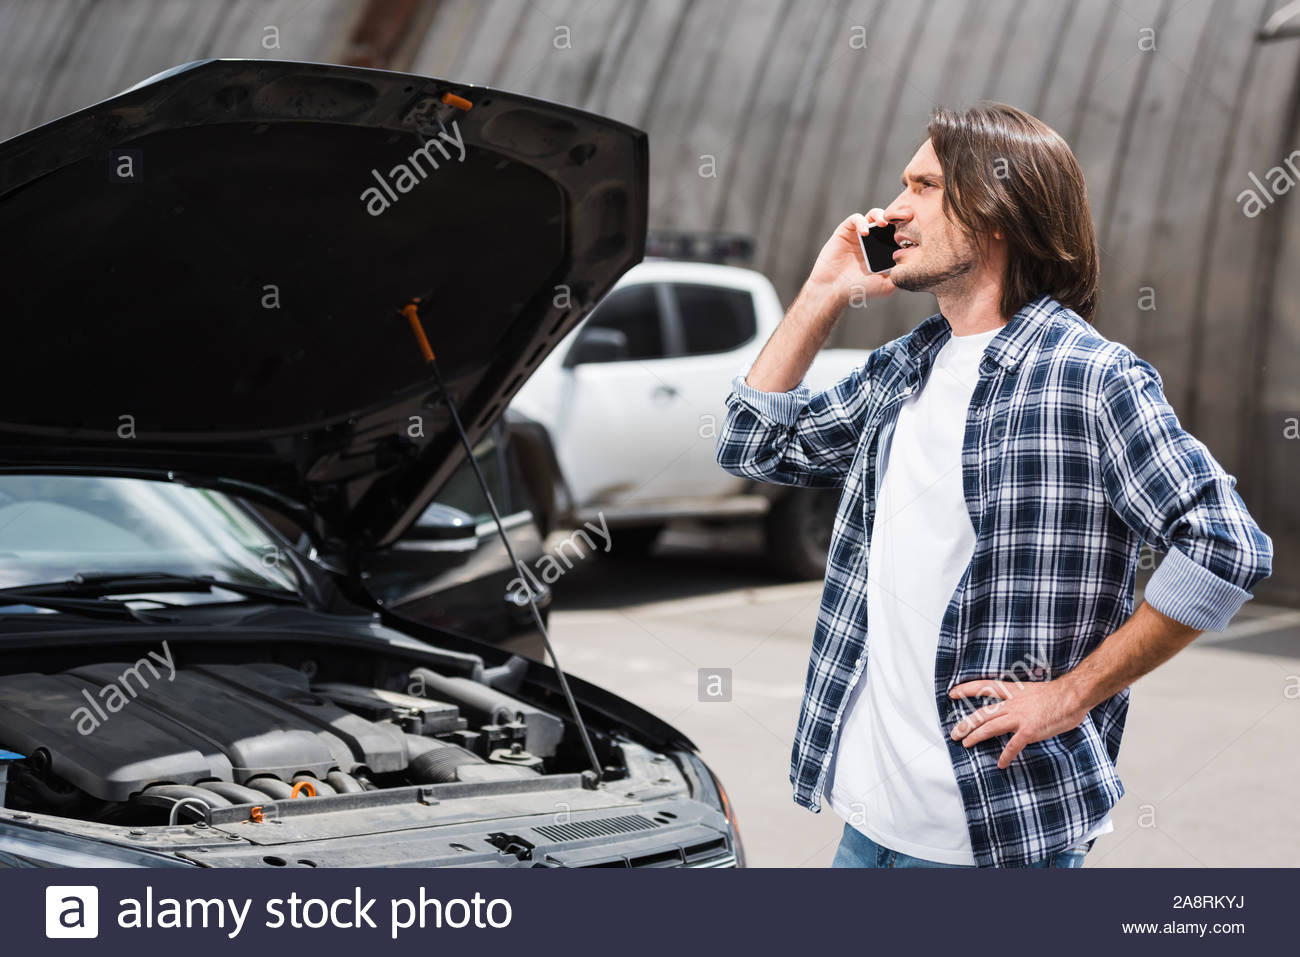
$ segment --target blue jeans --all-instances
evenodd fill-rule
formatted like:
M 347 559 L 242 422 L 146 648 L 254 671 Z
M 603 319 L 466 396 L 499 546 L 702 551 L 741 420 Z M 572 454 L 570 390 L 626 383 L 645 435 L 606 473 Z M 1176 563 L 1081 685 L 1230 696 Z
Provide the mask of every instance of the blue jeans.
M 974 867 L 974 865 L 951 865 L 914 857 L 878 844 L 846 822 L 842 837 L 831 865 L 833 867 L 906 868 Z M 1094 842 L 1089 842 L 1072 846 L 1028 865 L 1037 868 L 1057 867 L 1064 868 L 1081 868 L 1086 854 Z

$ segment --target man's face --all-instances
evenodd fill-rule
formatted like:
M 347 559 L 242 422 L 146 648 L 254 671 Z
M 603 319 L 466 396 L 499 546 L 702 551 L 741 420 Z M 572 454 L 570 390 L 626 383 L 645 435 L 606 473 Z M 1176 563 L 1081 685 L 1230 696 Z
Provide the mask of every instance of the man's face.
M 979 254 L 974 244 L 944 213 L 942 199 L 945 184 L 937 156 L 928 138 L 914 155 L 902 174 L 903 190 L 884 211 L 886 221 L 896 224 L 895 241 L 911 240 L 919 245 L 899 251 L 889 275 L 894 285 L 905 290 L 937 292 L 952 281 L 975 271 L 979 264 Z

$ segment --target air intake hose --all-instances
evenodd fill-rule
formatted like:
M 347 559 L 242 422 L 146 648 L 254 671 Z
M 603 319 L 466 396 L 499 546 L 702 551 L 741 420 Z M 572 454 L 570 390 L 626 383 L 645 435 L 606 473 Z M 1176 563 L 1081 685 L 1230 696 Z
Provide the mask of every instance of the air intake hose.
M 457 771 L 461 766 L 487 764 L 483 759 L 459 745 L 407 733 L 408 752 L 411 756 L 406 774 L 416 783 L 429 784 L 454 782 L 458 780 Z

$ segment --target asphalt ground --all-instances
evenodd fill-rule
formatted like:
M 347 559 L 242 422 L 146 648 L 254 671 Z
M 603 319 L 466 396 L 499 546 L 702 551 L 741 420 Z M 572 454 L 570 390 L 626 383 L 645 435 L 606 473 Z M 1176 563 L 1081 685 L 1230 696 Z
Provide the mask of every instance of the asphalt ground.
M 565 670 L 598 683 L 663 717 L 690 737 L 724 783 L 736 809 L 750 866 L 828 866 L 844 823 L 828 807 L 815 814 L 793 803 L 788 779 L 789 755 L 821 590 L 821 581 L 790 583 L 766 569 L 758 553 L 757 538 L 744 530 L 722 534 L 685 530 L 666 533 L 650 557 L 618 560 L 610 553 L 577 560 L 554 584 L 551 635 Z M 1224 633 L 1209 633 L 1135 685 L 1118 768 L 1127 793 L 1112 813 L 1116 831 L 1099 838 L 1084 866 L 1294 866 L 1300 862 L 1300 760 L 1300 612 L 1250 601 Z M 700 700 L 700 669 L 731 669 L 731 701 Z

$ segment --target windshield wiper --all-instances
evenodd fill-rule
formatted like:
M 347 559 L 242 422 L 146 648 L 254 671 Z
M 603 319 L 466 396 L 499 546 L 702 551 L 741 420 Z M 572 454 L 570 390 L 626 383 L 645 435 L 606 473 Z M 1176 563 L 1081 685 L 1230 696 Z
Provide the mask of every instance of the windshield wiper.
M 207 576 L 193 576 L 162 572 L 142 572 L 138 573 L 79 573 L 72 579 L 0 589 L 0 600 L 14 596 L 40 597 L 61 600 L 97 600 L 115 594 L 130 593 L 211 591 L 215 589 L 225 590 L 251 598 L 284 604 L 304 604 L 303 598 L 295 592 Z
M 139 611 L 122 602 L 104 598 L 59 597 L 36 593 L 26 593 L 20 588 L 0 589 L 0 609 L 12 605 L 20 605 L 51 610 L 91 618 L 115 620 L 130 620 L 145 623 L 166 623 L 176 621 L 173 617 Z

